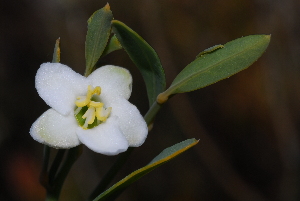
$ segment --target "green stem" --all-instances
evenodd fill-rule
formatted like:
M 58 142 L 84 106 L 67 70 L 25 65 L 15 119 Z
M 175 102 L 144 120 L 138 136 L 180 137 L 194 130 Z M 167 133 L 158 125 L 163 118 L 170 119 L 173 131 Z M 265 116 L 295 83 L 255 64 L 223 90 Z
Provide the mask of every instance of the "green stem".
M 118 159 L 116 161 L 103 178 L 91 194 L 88 200 L 90 201 L 92 200 L 103 192 L 105 189 L 114 178 L 118 172 L 122 167 L 125 163 L 134 149 L 133 147 L 129 147 L 127 151 L 119 155 Z M 144 117 L 145 120 L 148 126 L 153 122 L 156 115 L 162 106 L 163 105 L 156 102 L 150 107 L 150 108 Z
M 44 145 L 43 157 L 43 161 L 42 170 L 40 176 L 40 183 L 46 188 L 48 187 L 48 183 L 49 179 L 48 174 L 48 168 L 50 152 L 50 147 L 46 145 Z
M 148 126 L 153 122 L 156 115 L 161 108 L 162 106 L 163 105 L 156 102 L 154 102 L 144 117 L 145 120 Z
M 58 201 L 58 197 L 54 196 L 50 193 L 47 192 L 47 195 L 45 201 Z
M 59 197 L 63 184 L 71 168 L 74 163 L 82 153 L 82 145 L 69 149 L 65 160 L 56 176 L 50 189 L 47 190 L 47 194 L 46 201 L 57 201 Z
M 64 149 L 59 149 L 53 162 L 51 168 L 49 172 L 49 182 L 50 186 L 52 185 L 56 174 L 59 167 L 63 159 L 64 154 L 66 150 Z

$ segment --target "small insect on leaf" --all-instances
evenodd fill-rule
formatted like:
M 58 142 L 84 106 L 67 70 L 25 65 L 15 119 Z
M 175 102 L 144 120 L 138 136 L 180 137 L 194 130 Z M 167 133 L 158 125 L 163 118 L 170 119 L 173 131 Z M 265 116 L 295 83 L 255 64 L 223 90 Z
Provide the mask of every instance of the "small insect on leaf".
M 204 50 L 197 55 L 196 58 L 203 56 L 203 55 L 211 53 L 219 49 L 224 48 L 224 45 L 218 44 L 220 45 L 215 45 Z

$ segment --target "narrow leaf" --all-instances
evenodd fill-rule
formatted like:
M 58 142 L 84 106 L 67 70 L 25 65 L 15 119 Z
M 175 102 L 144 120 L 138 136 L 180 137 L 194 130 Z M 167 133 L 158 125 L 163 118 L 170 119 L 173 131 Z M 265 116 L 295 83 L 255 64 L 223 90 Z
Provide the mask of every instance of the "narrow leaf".
M 60 39 L 59 37 L 56 41 L 53 54 L 52 63 L 60 63 Z
M 166 84 L 164 71 L 160 62 L 159 58 L 157 54 L 151 46 L 142 38 L 135 32 L 123 23 L 113 19 L 112 24 L 113 32 L 115 33 L 122 46 L 140 71 L 144 79 L 146 86 L 150 107 L 156 100 L 157 95 L 165 90 L 165 86 Z
M 110 188 L 104 192 L 94 199 L 94 201 L 97 201 L 112 200 L 118 196 L 125 188 L 145 175 L 161 165 L 177 156 L 192 147 L 196 145 L 199 141 L 194 139 L 189 139 L 174 145 L 164 150 L 157 156 L 147 165 L 144 167 L 137 170 L 130 174 L 120 181 L 115 184 Z
M 221 80 L 229 77 L 248 67 L 258 59 L 263 53 L 266 49 L 270 41 L 270 35 L 252 35 L 236 39 L 225 44 L 223 48 L 219 48 L 208 54 L 204 54 L 191 63 L 178 74 L 169 88 L 164 93 L 165 97 L 173 94 L 187 92 L 202 88 L 209 85 Z
M 111 29 L 111 22 L 113 18 L 113 17 L 112 13 L 108 4 L 105 7 L 97 11 L 92 15 L 88 21 L 88 29 L 86 39 L 85 47 L 86 67 L 85 75 L 87 76 L 88 75 L 92 72 L 95 65 L 98 60 L 102 54 L 105 48 L 108 41 Z
M 50 152 L 51 150 L 49 146 L 45 145 L 44 144 L 43 159 L 43 163 L 42 170 L 40 174 L 40 182 L 46 189 L 49 185 L 49 177 L 48 168 L 50 156 Z M 59 37 L 56 41 L 55 45 L 52 59 L 52 63 L 59 63 L 60 61 L 60 39 Z

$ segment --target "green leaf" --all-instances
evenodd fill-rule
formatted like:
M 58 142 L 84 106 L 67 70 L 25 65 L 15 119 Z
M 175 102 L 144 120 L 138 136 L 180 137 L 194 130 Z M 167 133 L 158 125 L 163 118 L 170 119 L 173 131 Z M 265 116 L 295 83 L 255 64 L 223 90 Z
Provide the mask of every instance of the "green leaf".
M 121 43 L 120 43 L 115 35 L 113 35 L 110 40 L 108 44 L 103 52 L 104 53 L 100 56 L 102 57 L 114 51 L 122 49 Z
M 123 190 L 131 184 L 139 179 L 156 168 L 177 156 L 192 147 L 196 145 L 199 141 L 194 139 L 189 139 L 174 145 L 164 150 L 157 156 L 147 165 L 142 168 L 139 169 L 130 174 L 120 181 L 115 184 L 110 188 L 104 192 L 94 199 L 94 201 L 97 201 L 112 200 L 118 196 Z
M 144 79 L 146 86 L 150 107 L 156 100 L 157 95 L 165 90 L 166 83 L 164 71 L 160 62 L 159 58 L 157 54 L 151 46 L 142 38 L 135 32 L 123 23 L 113 19 L 112 24 L 113 32 L 115 33 L 122 46 L 140 71 Z
M 209 85 L 231 76 L 248 67 L 258 59 L 263 53 L 266 49 L 269 44 L 270 40 L 270 35 L 252 35 L 236 39 L 225 44 L 223 48 L 219 48 L 208 54 L 204 54 L 191 63 L 178 74 L 169 88 L 163 93 L 165 97 L 167 97 L 172 94 L 181 93 L 192 91 Z
M 95 65 L 98 60 L 102 54 L 105 48 L 109 38 L 111 29 L 111 22 L 113 18 L 113 17 L 112 13 L 108 4 L 106 6 L 101 9 L 97 11 L 89 18 L 88 23 L 88 29 L 86 37 L 85 47 L 86 67 L 85 75 L 87 76 L 92 72 Z
M 56 41 L 53 54 L 52 63 L 60 63 L 60 39 L 59 37 Z

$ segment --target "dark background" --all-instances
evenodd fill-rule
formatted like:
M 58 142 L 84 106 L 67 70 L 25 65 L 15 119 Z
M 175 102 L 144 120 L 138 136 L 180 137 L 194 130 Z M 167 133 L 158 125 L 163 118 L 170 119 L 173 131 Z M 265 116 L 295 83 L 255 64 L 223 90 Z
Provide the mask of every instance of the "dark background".
M 222 44 L 239 37 L 254 34 L 272 34 L 271 43 L 265 54 L 250 68 L 227 79 L 205 88 L 191 93 L 175 95 L 164 107 L 158 115 L 155 124 L 144 145 L 134 151 L 126 165 L 117 176 L 116 181 L 146 164 L 165 148 L 188 138 L 202 139 L 198 145 L 182 155 L 150 173 L 127 189 L 118 200 L 126 201 L 149 200 L 177 201 L 252 200 L 300 200 L 299 192 L 300 186 L 299 164 L 300 156 L 299 136 L 300 110 L 299 66 L 300 62 L 300 1 L 296 0 L 183 0 L 109 0 L 115 18 L 123 22 L 141 35 L 157 51 L 165 70 L 168 86 L 179 72 L 194 59 L 199 52 L 213 45 Z M 0 176 L 1 188 L 0 200 L 21 200 L 28 201 L 43 200 L 45 191 L 38 182 L 42 159 L 43 145 L 36 142 L 29 135 L 29 127 L 48 107 L 38 95 L 34 87 L 34 76 L 41 63 L 51 61 L 55 39 L 61 37 L 61 62 L 83 74 L 85 65 L 84 44 L 88 18 L 96 10 L 104 6 L 107 1 L 97 0 L 21 0 L 17 1 L 1 0 L 0 61 Z M 65 183 L 61 196 L 62 201 L 70 200 L 75 201 L 85 200 L 87 196 L 116 158 L 96 154 L 84 147 L 84 153 L 75 164 Z M 122 49 L 104 58 L 103 64 L 113 64 L 128 68 L 133 76 L 133 93 L 130 99 L 144 115 L 148 108 L 145 87 L 141 75 Z

